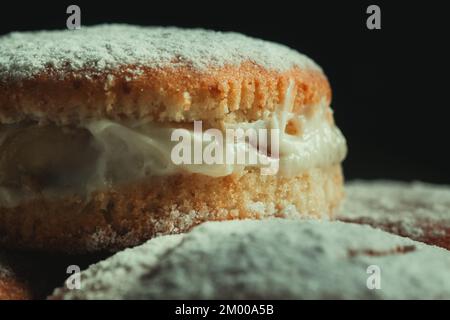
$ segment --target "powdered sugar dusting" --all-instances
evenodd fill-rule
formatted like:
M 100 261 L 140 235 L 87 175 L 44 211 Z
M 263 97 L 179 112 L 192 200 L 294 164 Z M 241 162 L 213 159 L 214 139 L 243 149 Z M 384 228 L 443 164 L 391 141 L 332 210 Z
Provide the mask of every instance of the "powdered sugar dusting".
M 170 66 L 190 66 L 199 71 L 204 70 L 209 67 L 220 67 L 224 65 L 238 65 L 245 61 L 251 61 L 266 68 L 283 71 L 295 66 L 305 68 L 319 68 L 312 60 L 294 50 L 282 45 L 248 37 L 237 33 L 208 31 L 200 29 L 187 29 L 155 27 L 145 27 L 115 24 L 84 27 L 80 30 L 25 32 L 17 32 L 0 37 L 0 78 L 9 78 L 18 79 L 29 78 L 50 67 L 62 73 L 73 70 L 86 70 L 86 75 L 93 74 L 116 69 L 120 67 L 133 65 L 137 67 L 129 72 L 139 72 L 139 67 L 160 68 Z
M 182 235 L 169 235 L 153 239 L 152 243 L 148 243 L 144 246 L 124 250 L 110 258 L 100 262 L 89 268 L 90 271 L 82 273 L 81 281 L 83 288 L 89 289 L 89 299 L 101 299 L 105 296 L 105 292 L 110 292 L 114 294 L 110 296 L 110 299 L 118 299 L 140 284 L 138 275 L 143 273 L 156 264 L 158 260 L 166 251 L 180 243 L 182 239 Z M 54 292 L 57 294 L 58 290 Z
M 450 229 L 450 187 L 434 185 L 419 182 L 407 183 L 388 181 L 355 181 L 346 185 L 346 198 L 337 219 L 348 221 L 359 221 L 384 228 L 388 227 L 390 231 L 420 240 L 426 240 L 423 238 L 444 236 L 444 229 Z
M 325 222 L 304 220 L 268 219 L 259 221 L 243 221 L 209 222 L 197 227 L 187 234 L 176 236 L 163 236 L 149 241 L 142 246 L 127 250 L 91 267 L 83 273 L 83 289 L 71 291 L 59 289 L 54 294 L 69 299 L 171 299 L 290 298 L 450 298 L 450 275 L 447 271 L 450 260 L 450 254 L 445 250 L 429 246 L 366 226 L 336 222 Z M 366 285 L 368 275 L 366 271 L 369 265 L 378 265 L 382 271 L 382 290 L 369 290 Z

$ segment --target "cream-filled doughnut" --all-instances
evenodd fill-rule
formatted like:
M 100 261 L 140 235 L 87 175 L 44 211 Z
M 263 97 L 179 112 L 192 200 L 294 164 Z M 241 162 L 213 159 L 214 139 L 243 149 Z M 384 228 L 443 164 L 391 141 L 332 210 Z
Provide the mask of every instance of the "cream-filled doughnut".
M 82 252 L 119 249 L 138 244 L 157 235 L 183 232 L 204 221 L 288 216 L 321 218 L 332 216 L 343 195 L 342 161 L 346 153 L 345 139 L 334 123 L 331 107 L 331 90 L 327 79 L 320 67 L 309 58 L 285 46 L 237 34 L 201 30 L 120 25 L 100 25 L 77 30 L 12 33 L 0 38 L 0 242 L 7 246 L 40 249 L 50 251 Z M 203 132 L 212 129 L 225 134 L 228 130 L 256 132 L 277 132 L 276 140 L 256 145 L 249 138 L 224 140 L 222 150 L 244 150 L 244 161 L 178 163 L 173 159 L 174 149 L 180 141 L 174 140 L 174 132 L 180 131 L 202 147 L 209 144 L 194 130 L 200 122 Z M 263 174 L 273 163 L 276 170 Z M 252 155 L 259 161 L 248 161 Z M 263 145 L 272 147 L 268 152 Z

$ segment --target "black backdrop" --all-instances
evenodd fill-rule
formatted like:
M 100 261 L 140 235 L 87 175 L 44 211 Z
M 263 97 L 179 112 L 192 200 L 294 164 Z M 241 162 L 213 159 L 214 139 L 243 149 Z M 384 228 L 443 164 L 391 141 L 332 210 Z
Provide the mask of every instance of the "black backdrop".
M 440 183 L 450 183 L 450 144 L 447 140 L 450 136 L 448 91 L 449 51 L 446 47 L 449 37 L 449 13 L 440 5 L 443 1 L 430 2 L 392 1 L 388 3 L 377 1 L 368 2 L 358 1 L 293 1 L 173 1 L 150 0 L 138 1 L 47 1 L 0 1 L 0 35 L 15 30 L 24 30 L 64 28 L 67 16 L 65 12 L 68 4 L 78 4 L 82 11 L 82 24 L 87 25 L 106 22 L 118 22 L 148 25 L 172 25 L 188 27 L 201 27 L 226 31 L 230 30 L 286 44 L 310 56 L 322 66 L 329 77 L 333 90 L 333 105 L 337 122 L 348 139 L 349 154 L 344 164 L 346 178 L 418 180 Z M 366 9 L 369 4 L 379 4 L 382 14 L 382 30 L 371 30 L 366 29 Z

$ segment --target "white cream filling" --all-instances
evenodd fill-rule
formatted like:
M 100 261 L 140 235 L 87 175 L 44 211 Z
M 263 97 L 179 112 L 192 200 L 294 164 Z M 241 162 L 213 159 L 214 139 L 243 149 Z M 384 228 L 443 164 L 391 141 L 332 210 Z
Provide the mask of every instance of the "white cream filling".
M 279 144 L 279 174 L 285 176 L 294 176 L 315 167 L 325 167 L 330 165 L 339 163 L 344 159 L 347 152 L 346 140 L 341 132 L 334 124 L 330 124 L 326 119 L 326 113 L 329 109 L 324 101 L 319 105 L 314 107 L 316 110 L 313 116 L 309 118 L 304 115 L 296 115 L 290 112 L 284 111 L 281 115 L 267 113 L 264 120 L 259 120 L 252 123 L 245 123 L 235 124 L 229 127 L 252 128 L 280 129 Z M 298 133 L 293 135 L 285 132 L 286 125 L 288 121 L 293 121 Z
M 253 146 L 242 142 L 234 144 L 235 150 L 242 148 L 246 150 L 247 158 L 252 152 L 259 159 L 257 164 L 252 163 L 238 164 L 234 163 L 212 164 L 184 164 L 176 165 L 171 158 L 171 153 L 178 141 L 171 141 L 171 135 L 175 128 L 161 127 L 151 123 L 141 124 L 133 127 L 129 127 L 107 120 L 102 120 L 85 124 L 87 128 L 104 150 L 98 162 L 97 176 L 93 179 L 106 184 L 127 180 L 137 179 L 151 175 L 161 176 L 183 172 L 188 173 L 198 173 L 213 177 L 226 176 L 236 172 L 240 172 L 246 167 L 267 167 L 267 163 L 278 160 L 262 154 Z M 323 101 L 317 108 L 313 116 L 308 118 L 304 115 L 296 115 L 285 111 L 281 115 L 273 113 L 266 113 L 264 119 L 249 123 L 228 124 L 225 128 L 258 129 L 280 129 L 279 141 L 279 169 L 278 174 L 285 176 L 294 176 L 315 167 L 324 167 L 341 162 L 346 154 L 346 144 L 345 139 L 339 129 L 325 119 L 328 107 Z M 212 142 L 207 142 L 193 130 L 188 130 L 193 144 L 197 142 L 204 148 Z M 294 135 L 284 132 L 288 121 L 293 121 L 298 133 Z

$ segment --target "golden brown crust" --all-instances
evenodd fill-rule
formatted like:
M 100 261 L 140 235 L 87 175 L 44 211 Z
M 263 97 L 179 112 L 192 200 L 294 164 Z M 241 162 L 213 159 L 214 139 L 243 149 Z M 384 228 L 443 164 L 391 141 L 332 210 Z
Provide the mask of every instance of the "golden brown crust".
M 86 268 L 90 265 L 108 257 L 111 254 L 103 253 L 99 253 L 88 255 L 79 255 L 75 256 L 49 253 L 18 250 L 3 250 L 3 247 L 0 251 L 0 300 L 37 300 L 44 299 L 53 291 L 56 286 L 60 286 L 68 276 L 68 267 L 75 265 L 82 270 Z
M 31 287 L 29 283 L 19 274 L 21 273 L 16 273 L 17 261 L 12 257 L 8 254 L 4 254 L 3 252 L 0 252 L 0 300 L 28 300 L 33 298 L 33 292 Z
M 32 299 L 32 295 L 28 286 L 24 283 L 20 281 L 13 276 L 9 276 L 5 275 L 5 276 L 0 275 L 0 300 L 28 300 Z
M 314 169 L 294 178 L 285 178 L 278 176 L 261 176 L 259 170 L 252 170 L 242 174 L 213 179 L 202 175 L 177 175 L 153 179 L 140 183 L 136 183 L 125 186 L 120 189 L 94 192 L 89 202 L 75 197 L 54 200 L 42 199 L 31 201 L 13 208 L 0 208 L 0 243 L 10 247 L 31 248 L 47 251 L 80 252 L 106 250 L 117 250 L 139 244 L 157 235 L 183 232 L 204 221 L 250 218 L 262 218 L 272 216 L 319 217 L 330 216 L 341 200 L 343 192 L 343 181 L 340 164 L 328 168 Z
M 68 72 L 64 78 L 50 69 L 31 79 L 0 82 L 0 122 L 11 123 L 29 119 L 62 123 L 75 123 L 88 119 L 107 118 L 117 120 L 148 118 L 155 121 L 191 122 L 195 120 L 203 120 L 207 124 L 215 125 L 223 121 L 255 120 L 260 118 L 263 110 L 274 110 L 283 99 L 290 78 L 296 82 L 296 95 L 294 111 L 298 113 L 305 112 L 324 97 L 329 102 L 331 98 L 331 90 L 326 76 L 319 69 L 301 69 L 297 67 L 285 72 L 269 70 L 250 62 L 235 66 L 227 66 L 219 68 L 211 68 L 206 72 L 200 72 L 188 67 L 150 69 L 125 66 L 116 72 L 104 73 L 99 76 L 92 76 L 88 70 L 72 72 Z

